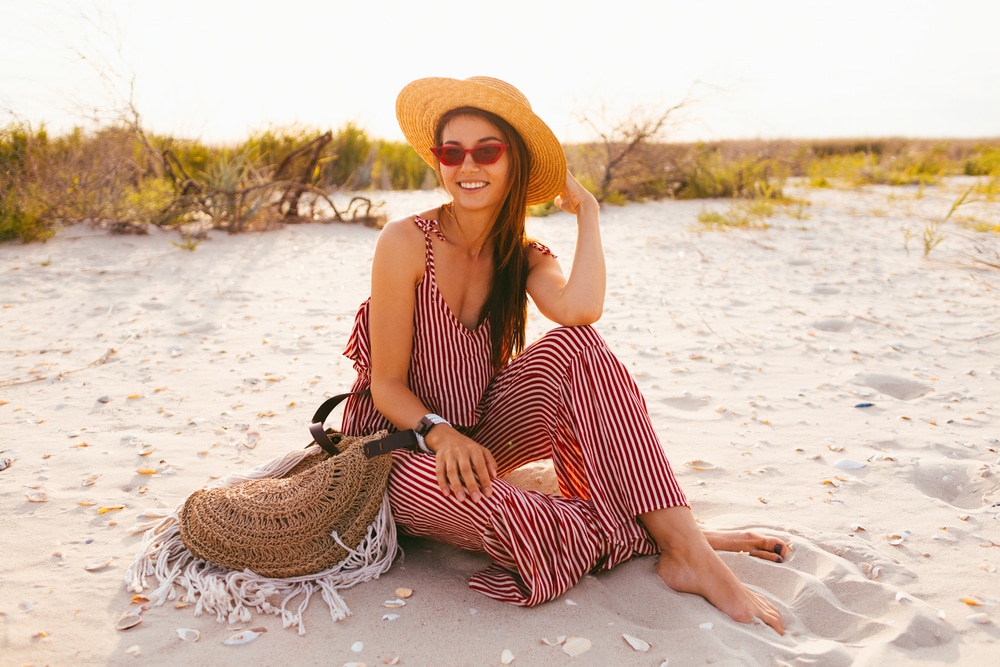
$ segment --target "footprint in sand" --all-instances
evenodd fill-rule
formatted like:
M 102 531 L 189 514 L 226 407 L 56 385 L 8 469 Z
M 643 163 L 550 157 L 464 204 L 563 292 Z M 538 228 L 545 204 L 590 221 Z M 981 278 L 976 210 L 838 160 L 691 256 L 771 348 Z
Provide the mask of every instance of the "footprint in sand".
M 908 401 L 919 397 L 931 391 L 931 387 L 923 383 L 906 378 L 884 374 L 858 374 L 855 379 L 856 383 L 876 390 L 881 393 L 899 400 Z
M 899 474 L 908 478 L 916 488 L 926 495 L 943 501 L 955 507 L 965 509 L 977 509 L 983 507 L 983 499 L 996 491 L 996 482 L 991 470 L 980 461 L 971 460 L 967 461 L 922 455 L 911 463 L 901 465 L 898 470 Z
M 812 324 L 813 328 L 823 331 L 845 333 L 851 331 L 854 326 L 853 320 L 840 318 L 827 318 L 816 321 Z
M 739 554 L 721 554 L 741 580 L 764 591 L 777 603 L 785 621 L 786 635 L 795 643 L 786 660 L 806 655 L 820 664 L 836 667 L 851 665 L 881 656 L 890 665 L 892 651 L 909 652 L 920 648 L 942 645 L 955 639 L 955 629 L 940 618 L 936 609 L 906 593 L 905 587 L 917 578 L 903 566 L 880 554 L 865 543 L 854 540 L 811 540 L 789 535 L 794 551 L 787 564 L 778 566 Z M 880 573 L 878 581 L 871 579 L 872 572 Z
M 704 410 L 712 405 L 712 399 L 708 396 L 693 396 L 686 393 L 682 395 L 663 398 L 659 402 L 670 410 L 669 414 L 676 419 L 702 421 L 721 419 L 722 415 L 714 410 Z

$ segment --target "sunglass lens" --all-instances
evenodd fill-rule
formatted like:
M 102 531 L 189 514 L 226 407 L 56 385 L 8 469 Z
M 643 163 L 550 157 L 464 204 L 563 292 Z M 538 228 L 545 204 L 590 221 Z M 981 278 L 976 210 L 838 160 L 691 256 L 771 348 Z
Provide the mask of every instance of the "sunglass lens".
M 472 152 L 473 159 L 477 164 L 484 165 L 493 164 L 498 161 L 503 152 L 504 148 L 502 145 L 487 145 L 476 147 Z
M 464 161 L 465 153 L 462 149 L 455 147 L 442 147 L 437 151 L 437 155 L 441 163 L 447 166 L 456 166 L 460 164 Z

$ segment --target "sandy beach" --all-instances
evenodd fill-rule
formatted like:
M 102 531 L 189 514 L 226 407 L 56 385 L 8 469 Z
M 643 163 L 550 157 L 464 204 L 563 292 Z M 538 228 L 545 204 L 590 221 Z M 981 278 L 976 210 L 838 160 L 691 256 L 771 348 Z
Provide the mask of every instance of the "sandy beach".
M 586 577 L 564 597 L 528 610 L 495 602 L 468 589 L 467 578 L 488 563 L 486 557 L 419 540 L 401 539 L 405 558 L 379 579 L 342 592 L 354 615 L 335 624 L 322 601 L 314 598 L 305 614 L 305 635 L 267 615 L 232 625 L 171 602 L 145 610 L 137 627 L 117 631 L 116 619 L 142 604 L 122 581 L 145 530 L 214 478 L 250 468 L 309 442 L 307 424 L 320 401 L 349 388 L 354 372 L 342 353 L 358 304 L 367 296 L 371 256 L 378 232 L 364 226 L 314 224 L 233 236 L 215 233 L 188 252 L 171 232 L 122 237 L 76 225 L 45 243 L 0 245 L 0 459 L 10 460 L 0 478 L 0 666 L 33 665 L 500 665 L 506 649 L 517 667 L 535 665 L 987 665 L 1000 657 L 1000 270 L 970 266 L 969 256 L 997 257 L 1000 237 L 949 224 L 944 241 L 925 258 L 921 237 L 928 222 L 942 218 L 968 182 L 958 179 L 941 186 L 792 191 L 810 202 L 800 216 L 778 215 L 766 230 L 705 231 L 696 220 L 703 208 L 726 210 L 730 202 L 668 201 L 604 208 L 601 216 L 609 276 L 605 314 L 596 327 L 635 376 L 697 519 L 710 528 L 750 528 L 784 537 L 795 549 L 783 565 L 726 553 L 726 563 L 781 610 L 787 634 L 733 622 L 699 597 L 672 592 L 655 575 L 653 558 L 638 558 L 608 573 Z M 561 214 L 529 220 L 529 234 L 549 245 L 568 269 L 575 241 L 574 218 Z M 436 204 L 439 194 L 377 193 L 391 217 Z M 519 472 L 520 484 L 551 489 L 550 469 L 542 463 Z M 251 626 L 268 630 L 248 645 L 226 646 L 222 640 Z M 414 593 L 390 620 L 383 605 L 402 586 Z M 1000 202 L 961 211 L 1000 225 Z M 571 658 L 559 637 L 589 639 L 590 650 Z M 529 341 L 550 326 L 535 312 L 529 317 Z M 632 648 L 623 634 L 649 642 L 648 652 Z M 183 627 L 200 632 L 197 642 L 179 638 Z

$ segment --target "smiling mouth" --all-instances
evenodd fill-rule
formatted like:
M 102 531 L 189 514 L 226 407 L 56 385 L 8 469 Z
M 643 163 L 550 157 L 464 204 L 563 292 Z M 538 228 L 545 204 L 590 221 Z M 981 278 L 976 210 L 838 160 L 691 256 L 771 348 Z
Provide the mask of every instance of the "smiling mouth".
M 464 190 L 477 190 L 486 187 L 487 183 L 483 181 L 477 181 L 473 182 L 462 182 L 458 185 Z

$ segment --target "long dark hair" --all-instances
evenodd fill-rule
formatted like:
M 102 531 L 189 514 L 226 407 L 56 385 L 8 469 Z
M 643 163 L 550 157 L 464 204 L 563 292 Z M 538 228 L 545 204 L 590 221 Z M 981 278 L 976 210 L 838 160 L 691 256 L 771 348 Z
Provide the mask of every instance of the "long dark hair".
M 493 248 L 493 276 L 483 315 L 490 319 L 491 357 L 494 369 L 498 371 L 513 357 L 522 351 L 525 345 L 525 332 L 527 313 L 528 240 L 524 229 L 527 212 L 527 193 L 531 157 L 521 137 L 508 122 L 492 113 L 473 107 L 461 107 L 450 111 L 442 116 L 435 133 L 435 144 L 440 145 L 444 128 L 455 116 L 470 115 L 481 117 L 496 126 L 506 138 L 510 167 L 507 194 L 497 212 L 488 239 Z

